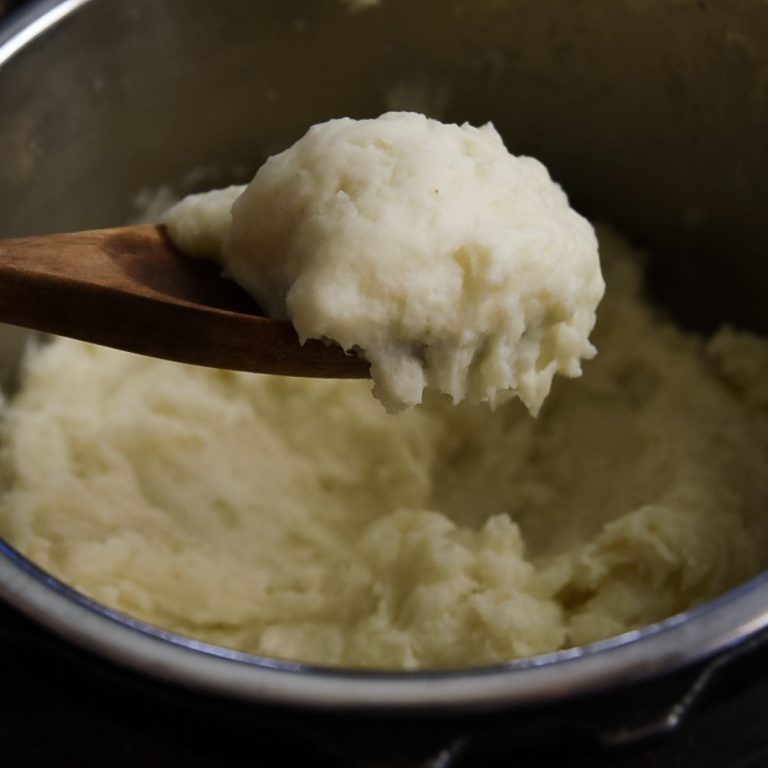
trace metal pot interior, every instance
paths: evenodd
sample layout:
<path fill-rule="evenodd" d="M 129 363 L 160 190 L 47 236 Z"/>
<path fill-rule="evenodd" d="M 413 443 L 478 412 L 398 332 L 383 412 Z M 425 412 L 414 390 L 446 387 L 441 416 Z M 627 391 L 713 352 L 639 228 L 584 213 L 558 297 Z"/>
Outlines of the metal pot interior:
<path fill-rule="evenodd" d="M 494 122 L 513 152 L 540 157 L 569 192 L 577 208 L 594 219 L 606 219 L 653 253 L 653 293 L 682 324 L 705 329 L 724 322 L 768 332 L 764 222 L 768 199 L 768 6 L 760 0 L 735 0 L 727 4 L 660 0 L 547 0 L 422 0 L 383 0 L 379 6 L 353 13 L 341 0 L 236 1 L 175 0 L 110 3 L 100 0 L 38 3 L 0 38 L 0 149 L 0 235 L 9 236 L 116 225 L 135 217 L 139 193 L 169 185 L 176 194 L 247 178 L 266 156 L 288 145 L 313 123 L 341 115 L 371 116 L 392 108 L 416 108 L 448 121 Z M 523 702 L 621 683 L 669 669 L 720 649 L 765 624 L 762 576 L 700 610 L 614 641 L 486 670 L 415 675 L 343 673 L 257 659 L 189 642 L 112 614 L 53 582 L 6 548 L 0 555 L 0 592 L 28 613 L 91 648 L 148 672 L 260 700 L 364 706 L 481 706 L 493 701 Z M 0 335 L 0 375 L 10 388 L 26 333 L 5 327 Z"/>

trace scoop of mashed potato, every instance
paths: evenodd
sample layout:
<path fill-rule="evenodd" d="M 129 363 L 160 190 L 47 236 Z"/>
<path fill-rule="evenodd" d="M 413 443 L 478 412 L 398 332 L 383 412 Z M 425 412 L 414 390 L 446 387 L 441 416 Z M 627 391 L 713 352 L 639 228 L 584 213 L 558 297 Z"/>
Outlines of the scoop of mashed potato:
<path fill-rule="evenodd" d="M 594 335 L 601 351 L 577 381 L 557 382 L 535 421 L 515 399 L 496 407 L 453 405 L 447 397 L 429 392 L 423 406 L 390 416 L 371 398 L 366 382 L 288 379 L 184 366 L 60 339 L 29 353 L 19 391 L 2 412 L 0 534 L 43 568 L 99 601 L 152 624 L 203 640 L 272 657 L 351 667 L 410 669 L 482 665 L 582 644 L 643 626 L 713 597 L 765 567 L 768 560 L 768 397 L 768 341 L 726 329 L 709 342 L 676 330 L 641 300 L 641 274 L 622 240 L 604 231 L 601 236 L 608 288 Z"/>
<path fill-rule="evenodd" d="M 270 316 L 291 320 L 301 338 L 331 339 L 347 350 L 357 350 L 370 361 L 375 395 L 393 412 L 421 402 L 425 388 L 433 388 L 459 401 L 495 403 L 501 394 L 515 393 L 535 415 L 548 394 L 554 374 L 579 377 L 582 360 L 596 353 L 588 339 L 604 289 L 595 234 L 590 224 L 570 207 L 566 196 L 537 159 L 511 156 L 493 126 L 446 125 L 417 113 L 390 113 L 368 120 L 339 119 L 315 126 L 291 148 L 269 159 L 234 204 L 221 255 L 226 271 L 251 293 Z M 172 238 L 189 253 L 208 255 L 229 216 L 230 195 L 224 193 L 183 202 L 165 217 Z"/>

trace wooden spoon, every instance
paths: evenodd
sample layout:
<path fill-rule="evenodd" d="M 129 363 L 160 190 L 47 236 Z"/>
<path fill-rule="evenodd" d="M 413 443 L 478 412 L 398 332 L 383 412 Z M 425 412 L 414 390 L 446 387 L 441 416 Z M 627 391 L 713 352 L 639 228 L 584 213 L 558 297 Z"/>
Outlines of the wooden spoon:
<path fill-rule="evenodd" d="M 150 356 L 211 367 L 285 375 L 333 378 L 366 378 L 369 374 L 369 363 L 356 355 L 345 354 L 340 347 L 311 340 L 301 346 L 291 323 L 266 318 L 252 298 L 236 284 L 221 277 L 221 269 L 211 262 L 186 257 L 174 248 L 162 226 L 130 227 L 0 240 L 0 321 Z"/>

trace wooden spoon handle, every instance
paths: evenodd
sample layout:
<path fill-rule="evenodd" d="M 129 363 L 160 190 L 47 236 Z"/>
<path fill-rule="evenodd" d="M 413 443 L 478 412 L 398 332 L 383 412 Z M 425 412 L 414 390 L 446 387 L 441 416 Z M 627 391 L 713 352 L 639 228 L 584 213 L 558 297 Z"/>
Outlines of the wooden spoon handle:
<path fill-rule="evenodd" d="M 142 226 L 33 237 L 0 241 L 0 321 L 156 357 L 214 367 L 288 375 L 336 378 L 362 378 L 369 375 L 367 362 L 334 346 L 311 340 L 301 346 L 291 323 L 265 318 L 252 298 L 231 281 L 222 279 L 217 265 L 181 255 L 171 244 L 162 226 Z"/>

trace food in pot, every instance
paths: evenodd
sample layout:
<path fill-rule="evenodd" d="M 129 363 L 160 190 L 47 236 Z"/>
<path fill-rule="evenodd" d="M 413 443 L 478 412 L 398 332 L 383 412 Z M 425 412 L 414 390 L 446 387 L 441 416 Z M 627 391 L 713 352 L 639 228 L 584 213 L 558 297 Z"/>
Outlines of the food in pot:
<path fill-rule="evenodd" d="M 357 349 L 370 361 L 375 395 L 393 412 L 421 402 L 426 387 L 449 394 L 454 402 L 497 402 L 501 396 L 514 392 L 535 415 L 546 397 L 556 372 L 573 378 L 581 374 L 581 360 L 595 355 L 589 337 L 604 289 L 594 228 L 570 207 L 566 196 L 537 159 L 511 156 L 493 126 L 448 125 L 415 113 L 392 112 L 371 120 L 338 119 L 314 127 L 292 147 L 268 160 L 232 207 L 237 187 L 183 201 L 165 217 L 171 235 L 182 249 L 196 255 L 220 256 L 228 273 L 254 296 L 271 317 L 290 318 L 301 338 L 332 339 L 348 350 Z"/>
<path fill-rule="evenodd" d="M 390 416 L 371 398 L 367 382 L 291 379 L 194 368 L 59 339 L 29 353 L 18 392 L 3 413 L 2 460 L 5 490 L 0 500 L 0 533 L 29 557 L 72 586 L 123 612 L 184 635 L 259 654 L 330 665 L 406 669 L 475 666 L 582 644 L 646 625 L 713 597 L 765 567 L 768 556 L 768 342 L 724 328 L 711 339 L 682 333 L 642 299 L 640 260 L 616 235 L 599 232 L 608 287 L 593 338 L 599 353 L 577 380 L 557 379 L 536 420 L 517 399 L 490 406 L 453 405 L 447 396 L 428 391 L 423 406 Z"/>

